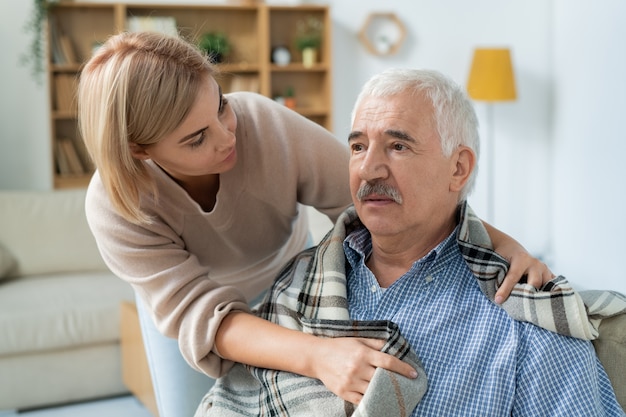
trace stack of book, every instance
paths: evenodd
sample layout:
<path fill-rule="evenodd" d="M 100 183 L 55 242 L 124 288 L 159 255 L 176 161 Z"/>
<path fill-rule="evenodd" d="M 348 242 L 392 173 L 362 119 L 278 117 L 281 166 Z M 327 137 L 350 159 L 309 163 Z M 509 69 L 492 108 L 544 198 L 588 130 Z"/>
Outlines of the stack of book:
<path fill-rule="evenodd" d="M 259 77 L 256 75 L 233 75 L 230 87 L 230 91 L 242 91 L 259 92 Z"/>
<path fill-rule="evenodd" d="M 77 139 L 73 139 L 65 137 L 55 139 L 55 154 L 56 166 L 58 174 L 62 176 L 79 176 L 93 172 L 94 168 L 83 144 Z"/>
<path fill-rule="evenodd" d="M 63 34 L 57 26 L 54 16 L 49 16 L 50 32 L 50 38 L 52 58 L 53 62 L 58 65 L 70 65 L 77 64 L 80 62 L 75 50 L 72 42 L 69 36 Z"/>
<path fill-rule="evenodd" d="M 175 36 L 178 35 L 178 31 L 175 18 L 167 16 L 131 16 L 127 18 L 127 29 L 132 32 L 143 31 L 149 31 L 167 34 Z"/>

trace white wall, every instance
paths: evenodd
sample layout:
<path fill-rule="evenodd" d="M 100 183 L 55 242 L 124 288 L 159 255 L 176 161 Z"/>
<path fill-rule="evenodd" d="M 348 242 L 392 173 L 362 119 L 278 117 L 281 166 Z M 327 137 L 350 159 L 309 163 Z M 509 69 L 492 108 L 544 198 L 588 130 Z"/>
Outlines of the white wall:
<path fill-rule="evenodd" d="M 626 293 L 626 282 L 620 269 L 619 255 L 626 247 L 619 238 L 626 230 L 618 211 L 624 199 L 619 169 L 626 145 L 620 123 L 626 104 L 626 51 L 619 41 L 625 38 L 626 27 L 617 24 L 626 20 L 626 3 L 622 0 L 532 0 L 504 2 L 496 0 L 387 0 L 383 3 L 377 0 L 329 0 L 333 16 L 335 132 L 341 141 L 347 137 L 351 108 L 360 87 L 371 75 L 391 66 L 429 67 L 443 71 L 462 84 L 466 82 L 473 48 L 477 46 L 506 46 L 511 48 L 517 80 L 518 100 L 494 105 L 496 197 L 494 225 L 515 237 L 536 255 L 544 257 L 555 272 L 565 274 L 578 288 L 612 288 Z M 34 84 L 27 70 L 17 65 L 18 58 L 29 42 L 22 29 L 31 5 L 31 1 L 1 1 L 0 13 L 4 18 L 0 31 L 4 56 L 1 63 L 2 96 L 0 100 L 0 189 L 49 188 L 51 184 L 47 115 L 47 87 Z M 389 58 L 369 55 L 356 36 L 368 13 L 394 11 L 407 26 L 408 36 L 399 53 Z M 482 151 L 479 181 L 470 202 L 479 215 L 486 216 L 486 150 Z M 486 135 L 486 104 L 477 102 L 476 108 Z"/>
<path fill-rule="evenodd" d="M 555 38 L 555 72 L 554 155 L 551 174 L 554 182 L 553 217 L 554 267 L 582 288 L 609 288 L 626 292 L 626 277 L 621 260 L 626 248 L 622 235 L 626 235 L 626 224 L 622 211 L 626 202 L 625 191 L 624 158 L 626 154 L 626 49 L 623 42 L 626 37 L 626 3 L 622 0 L 556 0 L 554 28 Z"/>
<path fill-rule="evenodd" d="M 0 5 L 0 15 L 3 21 L 0 27 L 0 50 L 4 51 L 0 64 L 0 189 L 49 189 L 52 185 L 52 161 L 49 144 L 49 124 L 47 116 L 48 102 L 47 84 L 36 84 L 30 74 L 30 68 L 18 64 L 23 51 L 28 51 L 31 38 L 23 29 L 30 12 L 32 1 L 13 1 L 1 0 Z"/>

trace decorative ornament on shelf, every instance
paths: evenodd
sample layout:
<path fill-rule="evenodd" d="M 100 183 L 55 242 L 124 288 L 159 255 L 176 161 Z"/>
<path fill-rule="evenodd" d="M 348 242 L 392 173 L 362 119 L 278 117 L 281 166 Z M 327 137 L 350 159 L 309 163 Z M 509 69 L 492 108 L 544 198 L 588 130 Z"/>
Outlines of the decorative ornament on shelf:
<path fill-rule="evenodd" d="M 284 46 L 280 45 L 273 48 L 272 50 L 272 54 L 271 58 L 273 63 L 279 66 L 284 66 L 288 65 L 291 61 L 291 54 L 288 48 Z"/>
<path fill-rule="evenodd" d="M 374 12 L 369 14 L 359 33 L 359 38 L 369 52 L 375 55 L 384 56 L 396 54 L 402 45 L 406 37 L 406 28 L 400 19 L 393 13 Z"/>
<path fill-rule="evenodd" d="M 307 16 L 307 17 L 298 21 L 296 25 L 295 44 L 296 48 L 302 53 L 302 61 L 304 66 L 308 68 L 313 66 L 313 65 L 317 60 L 317 55 L 322 42 L 324 24 L 321 19 L 311 16 Z"/>
<path fill-rule="evenodd" d="M 200 37 L 198 43 L 199 48 L 205 51 L 213 63 L 221 63 L 230 52 L 231 48 L 230 43 L 225 33 L 221 32 L 207 32 Z"/>
<path fill-rule="evenodd" d="M 289 108 L 293 110 L 296 108 L 296 101 L 294 89 L 292 86 L 288 86 L 286 89 L 284 97 L 284 105 Z"/>

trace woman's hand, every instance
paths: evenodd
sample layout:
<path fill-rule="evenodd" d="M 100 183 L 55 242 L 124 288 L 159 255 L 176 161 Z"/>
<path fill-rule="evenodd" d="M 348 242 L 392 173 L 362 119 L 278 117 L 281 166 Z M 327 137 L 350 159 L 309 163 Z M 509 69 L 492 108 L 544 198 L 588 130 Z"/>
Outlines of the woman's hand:
<path fill-rule="evenodd" d="M 374 374 L 376 368 L 380 367 L 400 374 L 408 378 L 417 378 L 417 373 L 412 366 L 389 354 L 380 352 L 385 342 L 377 339 L 355 338 L 318 338 L 316 355 L 318 359 L 313 364 L 312 374 L 316 378 L 321 380 L 328 389 L 346 401 L 355 404 L 360 402 Z"/>
<path fill-rule="evenodd" d="M 554 275 L 545 263 L 534 257 L 519 243 L 511 237 L 487 224 L 483 222 L 488 232 L 493 244 L 494 250 L 510 262 L 510 267 L 501 286 L 496 293 L 495 302 L 499 304 L 505 301 L 510 294 L 513 288 L 520 280 L 523 276 L 527 275 L 527 283 L 536 288 L 540 288 L 549 281 L 554 278 Z"/>
<path fill-rule="evenodd" d="M 526 282 L 536 288 L 540 288 L 554 277 L 554 275 L 548 266 L 533 256 L 517 241 L 510 236 L 489 225 L 488 223 L 483 222 L 493 245 L 493 249 L 509 261 L 511 265 L 500 287 L 496 293 L 495 303 L 502 304 L 509 296 L 514 287 L 524 275 L 528 276 Z"/>
<path fill-rule="evenodd" d="M 412 366 L 389 354 L 380 352 L 385 343 L 383 340 L 362 338 L 324 338 L 283 327 L 250 314 L 239 312 L 231 312 L 222 321 L 216 335 L 215 347 L 222 358 L 263 368 L 283 370 L 321 380 L 328 389 L 343 399 L 357 405 L 362 398 L 378 366 L 409 378 L 417 378 L 417 372 Z"/>
<path fill-rule="evenodd" d="M 538 289 L 554 278 L 554 275 L 545 263 L 536 258 L 532 257 L 525 249 L 514 253 L 510 257 L 500 253 L 510 261 L 510 267 L 501 286 L 496 293 L 495 302 L 499 304 L 508 298 L 513 288 L 520 280 L 522 276 L 527 275 L 527 283 Z"/>

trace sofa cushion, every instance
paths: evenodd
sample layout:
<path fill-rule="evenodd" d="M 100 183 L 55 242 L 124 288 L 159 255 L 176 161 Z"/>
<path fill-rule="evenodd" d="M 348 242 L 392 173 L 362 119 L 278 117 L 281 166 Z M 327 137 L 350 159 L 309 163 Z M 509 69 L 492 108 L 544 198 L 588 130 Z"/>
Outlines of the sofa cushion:
<path fill-rule="evenodd" d="M 11 254 L 0 244 L 0 280 L 8 275 L 8 274 L 15 264 L 15 260 Z"/>
<path fill-rule="evenodd" d="M 10 356 L 0 356 L 0 417 L 38 416 L 40 412 L 16 413 L 9 411 L 6 415 L 2 410 L 27 409 L 51 406 L 125 394 L 129 390 L 123 385 L 119 343 L 92 345 L 84 347 Z M 40 414 L 61 416 L 66 414 L 59 410 L 50 412 L 46 410 Z M 86 411 L 78 412 L 72 415 L 107 415 Z M 115 417 L 118 413 L 113 412 L 108 415 Z"/>
<path fill-rule="evenodd" d="M 120 303 L 124 300 L 135 300 L 130 285 L 108 272 L 84 272 L 79 273 L 37 276 L 8 280 L 0 284 L 0 356 L 58 349 L 83 345 L 116 342 L 120 339 L 119 320 Z"/>
<path fill-rule="evenodd" d="M 41 191 L 0 191 L 0 242 L 15 258 L 17 265 L 10 272 L 9 276 L 21 276 L 73 271 L 98 270 L 103 271 L 107 269 L 100 255 L 86 220 L 84 205 L 86 189 L 73 189 L 71 190 Z"/>
<path fill-rule="evenodd" d="M 622 314 L 617 316 L 602 320 L 599 329 L 599 337 L 593 341 L 597 354 L 603 365 L 611 381 L 618 401 L 624 410 L 626 410 L 626 314 Z"/>

